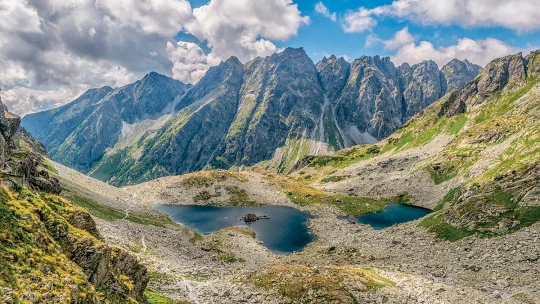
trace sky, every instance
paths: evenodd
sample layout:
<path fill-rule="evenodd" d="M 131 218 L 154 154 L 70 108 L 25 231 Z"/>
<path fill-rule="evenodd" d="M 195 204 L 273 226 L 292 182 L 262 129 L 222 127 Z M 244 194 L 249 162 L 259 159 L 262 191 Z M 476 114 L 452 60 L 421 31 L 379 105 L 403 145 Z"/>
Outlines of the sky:
<path fill-rule="evenodd" d="M 156 71 L 187 83 L 197 83 L 209 68 L 234 55 L 245 63 L 258 56 L 268 56 L 287 47 L 303 47 L 314 62 L 331 55 L 341 56 L 350 61 L 365 55 L 389 56 L 396 65 L 406 62 L 413 64 L 426 60 L 434 60 L 440 67 L 455 57 L 485 66 L 491 59 L 519 52 L 527 53 L 540 48 L 540 19 L 536 16 L 540 8 L 540 0 L 266 0 L 4 0 L 0 0 L 0 97 L 12 112 L 23 115 L 60 106 L 73 100 L 89 88 L 105 86 L 119 87 L 138 80 L 151 71 Z"/>

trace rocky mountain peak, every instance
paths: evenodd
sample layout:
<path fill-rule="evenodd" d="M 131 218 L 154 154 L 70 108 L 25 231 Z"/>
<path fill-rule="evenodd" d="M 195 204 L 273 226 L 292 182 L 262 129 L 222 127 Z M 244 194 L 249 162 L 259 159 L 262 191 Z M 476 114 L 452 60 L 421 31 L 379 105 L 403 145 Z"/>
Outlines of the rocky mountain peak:
<path fill-rule="evenodd" d="M 527 83 L 528 76 L 535 76 L 538 70 L 538 58 L 540 52 L 536 51 L 525 57 L 520 53 L 498 58 L 490 62 L 475 79 L 466 84 L 463 89 L 450 96 L 443 107 L 439 115 L 445 114 L 449 117 L 457 115 L 466 111 L 468 106 L 478 105 L 484 102 L 494 93 L 506 91 L 511 92 Z"/>
<path fill-rule="evenodd" d="M 276 71 L 283 70 L 286 72 L 296 72 L 292 69 L 300 69 L 300 71 L 307 71 L 305 70 L 315 71 L 316 69 L 314 64 L 303 48 L 286 48 L 283 52 L 277 53 L 265 58 L 264 61 L 271 64 L 275 65 Z M 271 72 L 273 67 L 268 67 Z"/>
<path fill-rule="evenodd" d="M 362 65 L 381 66 L 385 66 L 389 64 L 390 64 L 395 67 L 389 56 L 382 57 L 378 55 L 374 55 L 376 56 L 363 56 L 357 59 L 352 62 L 352 65 Z"/>
<path fill-rule="evenodd" d="M 540 75 L 540 50 L 537 50 L 532 52 L 526 56 L 527 65 L 528 69 L 527 70 L 528 76 L 534 77 Z"/>
<path fill-rule="evenodd" d="M 346 82 L 349 75 L 350 63 L 343 58 L 338 58 L 333 55 L 328 58 L 324 57 L 322 60 L 317 63 L 316 67 L 318 71 L 320 80 L 324 91 L 330 100 L 335 100 L 340 94 Z"/>
<path fill-rule="evenodd" d="M 149 79 L 163 77 L 168 77 L 166 76 L 154 71 L 152 71 L 148 73 L 141 79 L 145 80 L 143 79 Z"/>
<path fill-rule="evenodd" d="M 239 76 L 241 77 L 244 71 L 244 66 L 237 57 L 233 56 L 226 60 L 227 61 L 223 61 L 217 66 L 211 67 L 207 72 L 203 78 L 194 86 L 193 90 L 201 89 L 201 88 L 206 86 L 213 87 L 220 84 L 225 79 L 232 76 Z"/>
<path fill-rule="evenodd" d="M 272 55 L 280 55 L 280 54 L 287 57 L 298 57 L 307 56 L 307 54 L 304 49 L 305 48 L 299 47 L 301 48 L 297 48 L 296 48 L 289 47 L 282 51 L 284 52 L 279 52 Z"/>
<path fill-rule="evenodd" d="M 442 67 L 441 71 L 447 85 L 446 91 L 449 92 L 462 88 L 468 82 L 475 77 L 481 72 L 482 68 L 480 65 L 473 64 L 466 60 L 453 59 L 448 63 Z"/>
<path fill-rule="evenodd" d="M 242 64 L 239 59 L 235 56 L 231 56 L 230 58 L 225 61 L 227 63 L 231 65 L 242 65 Z"/>

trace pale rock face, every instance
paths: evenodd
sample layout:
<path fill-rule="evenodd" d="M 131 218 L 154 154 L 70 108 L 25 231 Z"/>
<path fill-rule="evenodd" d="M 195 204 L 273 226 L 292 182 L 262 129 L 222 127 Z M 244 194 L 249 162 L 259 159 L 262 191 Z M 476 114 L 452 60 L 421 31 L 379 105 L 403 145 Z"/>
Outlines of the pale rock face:
<path fill-rule="evenodd" d="M 446 89 L 442 91 L 451 92 L 463 88 L 469 81 L 473 79 L 482 71 L 482 67 L 471 63 L 467 60 L 462 60 L 454 59 L 441 68 L 443 80 L 440 81 L 443 86 L 446 82 Z"/>
<path fill-rule="evenodd" d="M 225 166 L 252 165 L 272 157 L 276 149 L 284 145 L 287 140 L 294 139 L 300 139 L 306 134 L 310 134 L 317 126 L 317 120 L 321 113 L 321 106 L 324 102 L 324 96 L 318 80 L 317 69 L 313 63 L 302 49 L 288 49 L 282 52 L 263 59 L 257 59 L 247 64 L 244 81 L 240 91 L 240 99 L 238 111 L 227 136 L 217 152 L 224 158 Z"/>
<path fill-rule="evenodd" d="M 330 100 L 336 100 L 339 96 L 345 85 L 349 77 L 350 67 L 350 63 L 343 58 L 337 58 L 333 55 L 329 58 L 324 58 L 318 62 L 316 66 L 320 76 L 320 80 L 324 91 L 327 95 Z"/>
<path fill-rule="evenodd" d="M 436 63 L 432 61 L 425 61 L 411 67 L 408 69 L 400 67 L 402 74 L 404 87 L 403 96 L 406 104 L 405 119 L 406 121 L 426 107 L 437 100 L 445 94 L 446 83 L 443 84 L 444 80 L 441 76 L 442 75 Z"/>
<path fill-rule="evenodd" d="M 209 70 L 199 83 L 192 87 L 153 72 L 136 83 L 117 89 L 107 87 L 90 90 L 73 102 L 60 108 L 26 116 L 22 123 L 31 133 L 44 142 L 54 159 L 75 169 L 116 185 L 134 184 L 158 177 L 187 173 L 208 168 L 239 168 L 265 162 L 264 167 L 281 172 L 288 172 L 297 160 L 307 154 L 325 154 L 354 145 L 373 143 L 391 134 L 405 123 L 408 119 L 445 94 L 448 88 L 457 88 L 474 77 L 477 66 L 457 60 L 449 63 L 441 72 L 434 62 L 424 62 L 413 66 L 403 65 L 398 68 L 387 58 L 365 56 L 350 63 L 334 56 L 322 59 L 316 66 L 303 49 L 290 49 L 243 64 L 234 57 Z M 151 126 L 142 134 L 131 134 L 126 127 L 137 124 L 142 121 Z"/>

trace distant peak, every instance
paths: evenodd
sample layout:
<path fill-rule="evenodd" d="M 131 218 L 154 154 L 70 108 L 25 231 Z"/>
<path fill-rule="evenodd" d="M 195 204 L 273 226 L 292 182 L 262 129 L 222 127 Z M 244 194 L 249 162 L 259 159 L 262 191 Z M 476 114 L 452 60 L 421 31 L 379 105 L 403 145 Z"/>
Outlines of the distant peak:
<path fill-rule="evenodd" d="M 112 91 L 113 89 L 112 87 L 108 86 L 102 86 L 104 87 L 94 88 L 88 89 L 87 92 L 98 92 L 102 90 L 108 91 Z"/>
<path fill-rule="evenodd" d="M 298 48 L 294 48 L 288 47 L 290 48 L 286 48 L 282 53 L 282 54 L 289 55 L 297 55 L 301 54 L 303 55 L 307 55 L 305 51 L 302 47 Z"/>
<path fill-rule="evenodd" d="M 154 71 L 152 71 L 145 75 L 146 76 L 142 79 L 144 79 L 159 77 L 168 77 L 166 76 L 161 74 Z"/>
<path fill-rule="evenodd" d="M 446 64 L 445 65 L 445 66 L 449 65 L 464 64 L 462 63 L 469 65 L 470 63 L 467 59 L 463 60 L 462 60 L 455 58 L 453 59 Z"/>
<path fill-rule="evenodd" d="M 230 58 L 225 61 L 226 63 L 236 65 L 242 65 L 241 61 L 235 56 L 231 56 Z"/>

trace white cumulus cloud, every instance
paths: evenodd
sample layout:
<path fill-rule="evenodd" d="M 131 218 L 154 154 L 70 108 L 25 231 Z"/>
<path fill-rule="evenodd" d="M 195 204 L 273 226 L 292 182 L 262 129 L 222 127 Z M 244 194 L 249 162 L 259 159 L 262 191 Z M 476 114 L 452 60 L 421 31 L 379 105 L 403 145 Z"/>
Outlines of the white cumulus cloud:
<path fill-rule="evenodd" d="M 21 115 L 61 104 L 69 101 L 86 89 L 105 85 L 118 86 L 134 81 L 153 69 L 163 73 L 172 73 L 173 64 L 166 50 L 167 42 L 183 28 L 183 24 L 192 19 L 191 4 L 185 0 L 157 0 L 153 1 L 123 0 L 114 1 L 94 0 L 0 0 L 0 83 L 4 88 L 2 94 L 3 100 L 12 110 Z"/>
<path fill-rule="evenodd" d="M 105 85 L 120 86 L 133 81 L 152 71 L 168 74 L 182 81 L 195 83 L 203 76 L 208 68 L 234 55 L 245 61 L 255 57 L 269 55 L 278 51 L 273 41 L 286 40 L 297 34 L 301 25 L 309 23 L 309 18 L 302 15 L 292 0 L 213 0 L 193 11 L 189 0 L 0 0 L 0 83 L 4 102 L 19 115 L 49 108 L 69 101 L 86 89 Z M 206 56 L 199 46 L 193 43 L 174 41 L 175 36 L 182 31 L 192 34 L 212 50 Z"/>
<path fill-rule="evenodd" d="M 97 6 L 105 8 L 113 17 L 119 21 L 121 25 L 141 28 L 146 33 L 155 33 L 171 37 L 178 33 L 184 23 L 192 17 L 192 11 L 190 3 L 184 0 L 145 0 L 141 1 L 131 0 L 96 0 Z"/>
<path fill-rule="evenodd" d="M 315 6 L 315 12 L 333 21 L 336 21 L 337 15 L 336 17 L 336 13 L 331 13 L 327 7 L 321 2 L 318 2 Z"/>
<path fill-rule="evenodd" d="M 344 31 L 348 33 L 363 32 L 367 30 L 371 30 L 378 22 L 372 17 L 372 13 L 369 9 L 361 8 L 355 12 L 350 12 L 345 15 L 345 19 L 342 27 Z"/>
<path fill-rule="evenodd" d="M 385 40 L 369 35 L 366 44 L 368 46 L 377 43 L 383 44 L 386 49 L 396 51 L 392 58 L 393 62 L 399 65 L 405 62 L 411 64 L 415 64 L 427 60 L 434 60 L 440 67 L 455 58 L 463 60 L 466 59 L 476 64 L 484 66 L 492 60 L 496 58 L 520 52 L 526 54 L 534 49 L 533 47 L 527 48 L 519 48 L 513 47 L 495 38 L 490 38 L 474 40 L 466 37 L 459 39 L 457 43 L 449 46 L 436 48 L 430 41 L 422 41 L 416 43 L 414 37 L 409 33 L 408 28 L 404 28 L 396 33 L 392 39 Z"/>
<path fill-rule="evenodd" d="M 376 44 L 383 44 L 385 48 L 391 50 L 395 50 L 406 44 L 413 43 L 415 40 L 413 36 L 409 32 L 407 26 L 405 28 L 397 32 L 392 39 L 386 40 L 381 39 L 376 36 L 372 34 L 367 36 L 366 43 L 366 47 L 370 47 Z"/>
<path fill-rule="evenodd" d="M 168 42 L 167 49 L 169 56 L 174 65 L 172 70 L 174 78 L 187 83 L 196 83 L 203 77 L 210 66 L 207 57 L 199 46 L 193 43 L 180 41 L 175 44 Z"/>
<path fill-rule="evenodd" d="M 519 31 L 526 31 L 540 28 L 540 18 L 537 17 L 540 10 L 540 0 L 447 0 L 443 1 L 437 0 L 395 0 L 393 3 L 369 9 L 362 7 L 356 11 L 346 14 L 343 29 L 347 32 L 361 32 L 372 29 L 377 23 L 377 18 L 386 17 L 393 17 L 412 21 L 422 24 L 455 24 L 465 26 L 500 26 Z"/>
<path fill-rule="evenodd" d="M 225 60 L 232 56 L 237 56 L 241 61 L 246 61 L 258 56 L 264 56 L 269 55 L 277 51 L 276 46 L 270 41 L 275 40 L 284 41 L 296 35 L 301 25 L 310 23 L 309 17 L 303 16 L 296 5 L 290 0 L 211 0 L 209 3 L 193 10 L 194 19 L 185 26 L 187 31 L 195 36 L 201 41 L 207 42 L 212 51 L 209 55 L 209 60 L 212 64 L 220 60 Z"/>

